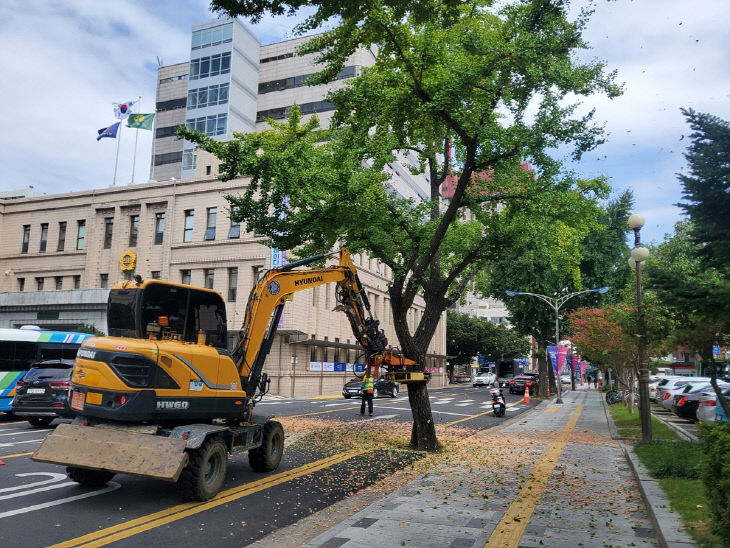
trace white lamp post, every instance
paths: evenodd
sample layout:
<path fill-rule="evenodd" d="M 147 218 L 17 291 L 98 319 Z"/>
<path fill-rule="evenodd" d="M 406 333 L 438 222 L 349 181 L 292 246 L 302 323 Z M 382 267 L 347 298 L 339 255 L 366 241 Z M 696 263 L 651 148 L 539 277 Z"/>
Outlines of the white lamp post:
<path fill-rule="evenodd" d="M 634 231 L 635 241 L 628 264 L 636 271 L 636 293 L 638 321 L 637 326 L 639 338 L 638 342 L 639 362 L 639 407 L 643 441 L 652 441 L 652 436 L 650 403 L 649 396 L 649 378 L 646 351 L 646 327 L 645 316 L 642 304 L 642 276 L 641 272 L 645 262 L 649 256 L 649 249 L 640 242 L 640 231 L 646 222 L 641 214 L 632 214 L 628 220 L 628 225 Z"/>
<path fill-rule="evenodd" d="M 584 290 L 562 295 L 556 295 L 552 297 L 540 294 L 525 292 L 520 292 L 509 290 L 505 291 L 508 296 L 528 295 L 536 297 L 550 305 L 555 312 L 555 337 L 556 345 L 559 345 L 559 312 L 563 305 L 570 299 L 578 295 L 592 292 L 595 293 L 605 293 L 611 288 L 607 287 Z M 562 404 L 562 390 L 560 376 L 560 371 L 558 371 L 556 381 L 558 390 L 556 403 Z"/>

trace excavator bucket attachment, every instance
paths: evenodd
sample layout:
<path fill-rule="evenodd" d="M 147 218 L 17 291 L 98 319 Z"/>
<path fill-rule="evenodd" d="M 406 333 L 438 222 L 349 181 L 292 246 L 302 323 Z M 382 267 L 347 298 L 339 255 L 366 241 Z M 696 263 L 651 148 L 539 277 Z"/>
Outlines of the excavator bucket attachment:
<path fill-rule="evenodd" d="M 60 424 L 52 433 L 47 436 L 32 456 L 32 460 L 75 467 L 122 473 L 176 482 L 188 459 L 185 440 L 108 428 L 99 428 L 68 424 Z"/>

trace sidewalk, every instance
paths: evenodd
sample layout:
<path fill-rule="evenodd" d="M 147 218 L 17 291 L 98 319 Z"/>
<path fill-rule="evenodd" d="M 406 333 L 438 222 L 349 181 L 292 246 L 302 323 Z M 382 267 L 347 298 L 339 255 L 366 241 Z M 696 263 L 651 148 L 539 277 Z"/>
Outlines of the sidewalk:
<path fill-rule="evenodd" d="M 508 421 L 504 425 L 480 432 L 465 441 L 463 454 L 342 521 L 304 546 L 321 548 L 390 546 L 450 547 L 457 548 L 491 546 L 510 547 L 580 546 L 593 547 L 659 546 L 656 533 L 652 528 L 636 482 L 619 443 L 611 439 L 599 392 L 584 390 L 563 392 L 563 405 L 544 402 L 532 411 Z"/>

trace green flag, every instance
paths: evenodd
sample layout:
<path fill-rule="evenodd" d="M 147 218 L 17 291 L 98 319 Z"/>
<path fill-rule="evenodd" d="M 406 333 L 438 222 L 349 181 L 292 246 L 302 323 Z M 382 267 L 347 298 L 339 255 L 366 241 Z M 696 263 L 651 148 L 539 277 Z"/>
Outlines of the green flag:
<path fill-rule="evenodd" d="M 129 115 L 128 120 L 127 126 L 131 128 L 143 129 L 152 130 L 152 127 L 155 115 L 154 113 L 145 114 L 139 113 L 133 113 Z"/>

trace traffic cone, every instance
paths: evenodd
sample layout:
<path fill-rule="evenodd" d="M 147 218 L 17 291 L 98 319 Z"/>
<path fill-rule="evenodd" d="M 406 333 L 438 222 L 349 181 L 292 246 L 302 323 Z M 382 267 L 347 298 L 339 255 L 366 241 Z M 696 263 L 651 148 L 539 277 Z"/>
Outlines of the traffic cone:
<path fill-rule="evenodd" d="M 5 462 L 1 460 L 0 461 L 0 466 L 5 465 Z"/>
<path fill-rule="evenodd" d="M 529 404 L 530 402 L 529 383 L 527 385 L 526 383 L 525 390 L 523 399 L 523 403 L 525 404 Z"/>

